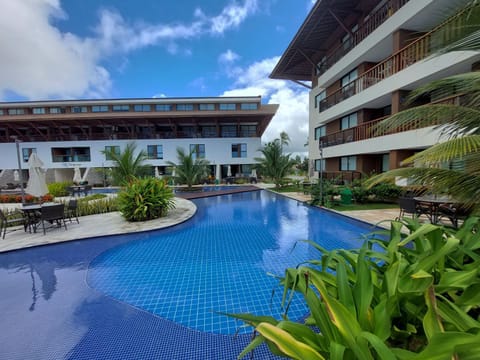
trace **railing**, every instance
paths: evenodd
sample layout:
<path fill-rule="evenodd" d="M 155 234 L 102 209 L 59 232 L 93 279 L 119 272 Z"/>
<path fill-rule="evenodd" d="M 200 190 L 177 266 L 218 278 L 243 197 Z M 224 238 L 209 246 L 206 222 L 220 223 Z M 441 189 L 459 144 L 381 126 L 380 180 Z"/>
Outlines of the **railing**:
<path fill-rule="evenodd" d="M 358 180 L 362 178 L 362 173 L 358 171 L 323 171 L 322 173 L 322 177 L 323 179 L 331 181 L 333 184 L 337 185 L 341 185 L 345 184 L 350 183 L 355 180 Z"/>
<path fill-rule="evenodd" d="M 365 72 L 356 79 L 328 96 L 319 103 L 319 112 L 325 111 L 329 108 L 395 74 L 417 62 L 426 58 L 443 45 L 461 37 L 464 33 L 466 22 L 470 21 L 466 15 L 473 8 L 480 9 L 480 5 L 476 5 L 464 9 L 441 24 L 428 33 L 414 41 L 382 62 Z M 472 33 L 479 26 L 471 28 Z"/>
<path fill-rule="evenodd" d="M 353 35 L 348 42 L 343 43 L 336 48 L 326 59 L 325 63 L 323 65 L 318 71 L 317 75 L 321 75 L 356 46 L 390 17 L 408 2 L 410 0 L 389 0 L 381 7 L 369 14 L 368 20 L 364 21 L 363 23 Z"/>
<path fill-rule="evenodd" d="M 353 142 L 359 141 L 391 134 L 399 133 L 424 127 L 438 125 L 439 123 L 432 119 L 430 121 L 426 122 L 422 120 L 415 123 L 401 126 L 398 127 L 393 130 L 381 130 L 377 125 L 382 121 L 389 117 L 385 116 L 380 118 L 360 124 L 360 125 L 336 132 L 327 135 L 319 138 L 319 142 L 322 142 L 322 147 L 326 147 Z M 461 101 L 462 97 L 458 95 L 454 95 L 443 99 L 432 102 L 432 104 L 452 104 L 459 105 Z"/>

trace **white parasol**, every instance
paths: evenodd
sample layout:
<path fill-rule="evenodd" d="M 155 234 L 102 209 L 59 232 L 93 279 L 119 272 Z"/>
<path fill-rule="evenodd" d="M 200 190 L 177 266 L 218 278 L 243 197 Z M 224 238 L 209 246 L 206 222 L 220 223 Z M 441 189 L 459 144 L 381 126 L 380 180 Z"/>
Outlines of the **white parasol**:
<path fill-rule="evenodd" d="M 155 167 L 155 178 L 161 178 L 158 168 L 159 167 Z"/>
<path fill-rule="evenodd" d="M 18 170 L 14 170 L 13 177 L 15 182 L 19 182 L 20 181 L 20 177 L 19 172 Z"/>
<path fill-rule="evenodd" d="M 81 172 L 79 167 L 75 167 L 74 170 L 73 182 L 76 184 L 79 184 L 82 180 Z"/>
<path fill-rule="evenodd" d="M 44 195 L 48 193 L 48 189 L 45 178 L 46 172 L 43 168 L 44 164 L 37 155 L 36 153 L 32 153 L 28 161 L 29 171 L 29 177 L 26 189 L 25 188 L 26 193 L 39 197 Z"/>
<path fill-rule="evenodd" d="M 227 177 L 231 177 L 232 175 L 231 171 L 231 167 L 232 166 L 228 165 L 227 170 Z"/>

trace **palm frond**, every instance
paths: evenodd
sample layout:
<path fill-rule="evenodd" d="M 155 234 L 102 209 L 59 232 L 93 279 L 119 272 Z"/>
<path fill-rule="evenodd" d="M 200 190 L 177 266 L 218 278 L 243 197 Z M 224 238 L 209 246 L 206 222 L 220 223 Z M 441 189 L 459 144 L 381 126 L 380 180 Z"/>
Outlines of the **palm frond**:
<path fill-rule="evenodd" d="M 404 160 L 401 165 L 415 164 L 418 166 L 423 166 L 427 164 L 434 164 L 443 163 L 462 158 L 467 157 L 473 153 L 480 152 L 480 135 L 473 135 L 457 138 L 455 138 L 445 142 L 437 144 Z"/>

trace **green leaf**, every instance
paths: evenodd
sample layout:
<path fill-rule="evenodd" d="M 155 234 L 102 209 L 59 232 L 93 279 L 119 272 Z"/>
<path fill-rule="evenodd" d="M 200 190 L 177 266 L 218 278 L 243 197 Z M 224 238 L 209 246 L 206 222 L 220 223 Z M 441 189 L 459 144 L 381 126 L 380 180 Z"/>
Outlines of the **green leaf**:
<path fill-rule="evenodd" d="M 257 326 L 256 330 L 268 340 L 274 343 L 278 348 L 282 352 L 293 359 L 297 359 L 302 360 L 306 359 L 313 360 L 321 360 L 326 359 L 309 346 L 297 340 L 287 332 L 269 323 L 261 323 Z"/>
<path fill-rule="evenodd" d="M 431 287 L 425 292 L 425 301 L 427 305 L 427 311 L 423 319 L 423 327 L 426 335 L 429 340 L 436 334 L 444 332 L 443 324 L 442 324 L 440 316 L 438 312 L 437 307 L 434 289 L 435 288 Z"/>
<path fill-rule="evenodd" d="M 440 280 L 435 289 L 439 292 L 449 291 L 452 290 L 465 289 L 470 286 L 476 283 L 480 283 L 480 279 L 478 275 L 479 268 L 473 268 L 472 270 L 466 271 L 447 271 L 442 273 Z"/>
<path fill-rule="evenodd" d="M 392 351 L 388 348 L 382 340 L 375 335 L 371 333 L 367 332 L 363 332 L 359 335 L 366 339 L 373 347 L 381 360 L 396 360 L 396 358 Z"/>

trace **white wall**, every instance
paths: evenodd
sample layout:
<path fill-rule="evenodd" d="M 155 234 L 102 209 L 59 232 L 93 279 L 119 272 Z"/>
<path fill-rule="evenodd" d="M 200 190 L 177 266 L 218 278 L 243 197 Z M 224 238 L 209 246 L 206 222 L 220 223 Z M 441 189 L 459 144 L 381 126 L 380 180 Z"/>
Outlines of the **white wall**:
<path fill-rule="evenodd" d="M 161 139 L 135 140 L 138 151 L 143 150 L 147 151 L 147 145 L 163 145 L 163 160 L 147 160 L 146 163 L 156 166 L 163 166 L 167 165 L 167 161 L 177 162 L 176 153 L 176 147 L 183 147 L 188 153 L 190 144 L 205 144 L 205 149 L 206 159 L 212 164 L 248 164 L 255 163 L 254 158 L 262 155 L 258 150 L 261 146 L 261 138 L 210 138 L 208 139 L 199 138 L 195 139 Z M 105 156 L 101 153 L 105 148 L 105 146 L 120 146 L 122 150 L 131 140 L 113 140 L 111 141 L 90 141 L 38 142 L 34 143 L 24 142 L 20 142 L 20 157 L 22 153 L 22 148 L 35 148 L 39 157 L 44 163 L 46 169 L 55 168 L 92 167 L 110 166 L 114 163 L 105 160 Z M 91 162 L 52 162 L 51 147 L 90 147 Z M 0 146 L 0 169 L 18 169 L 15 143 L 2 143 Z M 247 143 L 247 158 L 232 158 L 231 153 L 231 144 Z M 27 163 L 22 161 L 22 168 L 28 168 Z"/>

